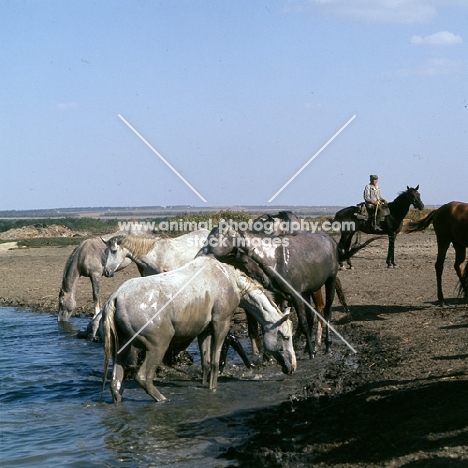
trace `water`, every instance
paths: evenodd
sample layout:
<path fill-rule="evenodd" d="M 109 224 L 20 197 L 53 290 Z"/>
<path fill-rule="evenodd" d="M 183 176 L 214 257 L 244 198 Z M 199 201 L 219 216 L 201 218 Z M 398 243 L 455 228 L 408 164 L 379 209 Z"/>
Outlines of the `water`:
<path fill-rule="evenodd" d="M 258 380 L 245 380 L 237 378 L 221 378 L 218 384 L 218 391 L 213 393 L 202 387 L 200 380 L 173 379 L 156 383 L 157 387 L 170 401 L 156 403 L 133 382 L 126 382 L 122 403 L 114 406 L 108 386 L 100 404 L 103 353 L 102 345 L 75 338 L 77 331 L 86 327 L 88 320 L 75 318 L 69 323 L 57 323 L 56 316 L 0 307 L 0 407 L 1 441 L 0 466 L 5 467 L 132 467 L 223 467 L 233 463 L 218 457 L 225 449 L 242 441 L 247 435 L 242 422 L 246 410 L 278 404 L 278 380 L 287 394 L 289 386 L 292 392 L 298 383 L 283 375 L 278 367 Z"/>

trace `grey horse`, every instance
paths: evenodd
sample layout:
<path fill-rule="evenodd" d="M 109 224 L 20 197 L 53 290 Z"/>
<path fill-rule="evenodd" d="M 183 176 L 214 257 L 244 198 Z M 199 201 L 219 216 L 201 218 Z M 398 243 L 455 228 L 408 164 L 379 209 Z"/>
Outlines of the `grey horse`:
<path fill-rule="evenodd" d="M 105 249 L 107 248 L 100 237 L 83 240 L 73 251 L 67 259 L 64 269 L 61 286 L 58 299 L 58 322 L 67 322 L 72 315 L 76 306 L 75 293 L 78 280 L 81 276 L 90 278 L 92 288 L 92 292 L 94 307 L 94 317 L 101 311 L 100 296 L 100 282 L 104 272 L 104 266 L 106 258 Z M 131 260 L 129 259 L 120 264 L 118 270 L 120 270 L 131 264 Z"/>
<path fill-rule="evenodd" d="M 296 367 L 296 359 L 292 343 L 292 326 L 287 314 L 283 315 L 264 293 L 260 285 L 233 267 L 219 262 L 212 257 L 200 257 L 175 270 L 158 275 L 128 280 L 109 298 L 103 310 L 104 350 L 103 391 L 105 387 L 108 366 L 111 354 L 114 362 L 111 389 L 114 402 L 120 402 L 123 391 L 122 383 L 124 367 L 131 344 L 145 351 L 145 357 L 135 376 L 136 381 L 156 402 L 167 399 L 154 387 L 153 380 L 155 371 L 170 346 L 178 350 L 185 349 L 197 336 L 202 360 L 203 385 L 208 385 L 210 390 L 216 390 L 221 347 L 230 327 L 230 321 L 239 303 L 260 322 L 263 330 L 265 347 L 277 360 L 285 374 L 292 374 Z"/>

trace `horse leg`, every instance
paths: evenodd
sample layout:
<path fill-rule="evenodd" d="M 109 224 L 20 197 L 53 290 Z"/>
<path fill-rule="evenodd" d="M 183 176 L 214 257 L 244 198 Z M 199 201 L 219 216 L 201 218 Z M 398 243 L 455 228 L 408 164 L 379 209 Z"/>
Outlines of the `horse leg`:
<path fill-rule="evenodd" d="M 321 288 L 311 294 L 312 298 L 315 308 L 319 315 L 323 318 L 325 302 L 324 302 L 322 293 Z M 315 345 L 313 355 L 315 357 L 318 350 L 320 349 L 322 340 L 323 321 L 319 317 L 317 323 L 317 329 L 316 334 Z"/>
<path fill-rule="evenodd" d="M 442 242 L 438 241 L 438 250 L 437 257 L 435 265 L 437 285 L 437 295 L 439 303 L 442 307 L 446 306 L 442 290 L 442 275 L 444 267 L 444 263 L 446 255 L 447 250 L 451 242 Z"/>
<path fill-rule="evenodd" d="M 124 371 L 127 360 L 129 347 L 127 347 L 121 352 L 116 355 L 116 359 L 114 363 L 112 374 L 112 380 L 110 386 L 111 391 L 114 403 L 120 403 L 122 398 L 123 390 Z"/>
<path fill-rule="evenodd" d="M 394 233 L 388 235 L 388 240 L 389 240 L 387 256 L 386 260 L 387 266 L 388 268 L 395 267 L 396 265 L 394 259 L 394 251 L 396 234 Z"/>
<path fill-rule="evenodd" d="M 100 303 L 100 276 L 93 274 L 90 277 L 90 279 L 92 287 L 92 291 L 94 307 L 94 313 L 93 317 L 97 317 L 95 316 L 100 313 L 101 308 Z"/>
<path fill-rule="evenodd" d="M 212 322 L 212 326 L 211 349 L 210 357 L 211 361 L 210 365 L 210 369 L 209 390 L 216 392 L 219 369 L 219 364 L 221 348 L 228 332 L 229 332 L 230 323 L 229 319 L 225 321 L 216 321 Z"/>
<path fill-rule="evenodd" d="M 294 297 L 293 301 L 294 305 L 298 318 L 299 326 L 296 331 L 294 338 L 295 341 L 300 337 L 301 331 L 306 338 L 306 346 L 305 351 L 308 351 L 310 358 L 313 358 L 312 349 L 311 333 L 309 329 L 308 322 L 311 320 L 307 318 L 304 303 L 298 298 Z M 308 312 L 312 313 L 311 311 Z"/>
<path fill-rule="evenodd" d="M 455 257 L 454 268 L 459 279 L 461 279 L 461 278 L 463 274 L 463 266 L 466 256 L 466 248 L 462 245 L 458 243 L 454 242 L 452 242 L 455 252 Z"/>
<path fill-rule="evenodd" d="M 338 243 L 338 250 L 340 254 L 340 256 L 345 256 L 349 250 L 350 249 L 351 241 L 352 238 L 354 233 L 344 232 L 342 232 L 341 235 L 340 239 Z M 340 269 L 344 269 L 343 261 L 339 259 L 339 263 Z M 346 259 L 347 263 L 350 269 L 352 267 L 350 261 L 350 259 Z"/>
<path fill-rule="evenodd" d="M 355 233 L 354 231 L 345 234 L 344 237 L 342 235 L 343 242 L 341 245 L 341 253 L 344 257 L 345 256 L 349 253 L 351 246 L 352 239 Z M 350 257 L 349 256 L 346 260 L 349 269 L 353 269 L 352 262 Z M 342 269 L 344 269 L 343 265 L 343 261 L 339 262 L 341 270 Z M 340 244 L 338 244 L 338 248 L 340 248 Z M 341 244 L 341 239 L 340 242 Z"/>
<path fill-rule="evenodd" d="M 326 299 L 324 311 L 324 316 L 326 324 L 326 340 L 325 338 L 326 346 L 326 354 L 330 351 L 331 344 L 330 331 L 330 322 L 332 318 L 332 307 L 334 299 L 336 284 L 336 276 L 331 276 L 333 277 L 328 278 L 325 284 L 326 292 Z"/>
<path fill-rule="evenodd" d="M 462 245 L 456 242 L 452 242 L 455 252 L 455 257 L 454 268 L 459 279 L 462 290 L 466 289 L 465 281 L 463 278 L 464 268 L 464 264 L 466 257 L 466 248 Z"/>
<path fill-rule="evenodd" d="M 251 341 L 252 351 L 255 356 L 259 356 L 263 348 L 262 341 L 259 334 L 258 327 L 258 323 L 250 314 L 246 314 L 248 329 L 248 335 Z"/>
<path fill-rule="evenodd" d="M 161 363 L 169 346 L 170 340 L 164 343 L 158 342 L 151 350 L 147 350 L 143 361 L 135 376 L 135 380 L 154 400 L 158 402 L 166 400 L 166 397 L 159 392 L 154 385 L 153 381 L 157 367 Z"/>
<path fill-rule="evenodd" d="M 230 346 L 234 349 L 241 358 L 245 366 L 249 369 L 253 367 L 253 365 L 250 361 L 242 345 L 238 339 L 232 334 L 228 333 L 224 341 L 222 346 L 220 355 L 219 372 L 221 374 L 225 366 L 228 350 Z"/>

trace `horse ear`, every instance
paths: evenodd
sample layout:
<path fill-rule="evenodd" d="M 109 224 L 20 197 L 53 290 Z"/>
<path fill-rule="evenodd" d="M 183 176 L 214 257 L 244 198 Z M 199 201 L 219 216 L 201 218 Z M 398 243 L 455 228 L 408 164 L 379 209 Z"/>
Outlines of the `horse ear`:
<path fill-rule="evenodd" d="M 284 316 L 280 318 L 276 324 L 278 326 L 280 325 L 289 319 L 289 310 L 283 315 Z"/>
<path fill-rule="evenodd" d="M 410 189 L 410 187 L 408 185 L 407 188 L 408 192 Z"/>
<path fill-rule="evenodd" d="M 419 184 L 418 184 L 415 189 L 415 190 L 419 190 Z"/>

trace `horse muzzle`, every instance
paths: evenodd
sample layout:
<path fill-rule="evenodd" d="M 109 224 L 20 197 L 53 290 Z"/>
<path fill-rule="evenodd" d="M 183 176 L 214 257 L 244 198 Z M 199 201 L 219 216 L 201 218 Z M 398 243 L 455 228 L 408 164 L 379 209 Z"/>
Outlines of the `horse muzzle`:
<path fill-rule="evenodd" d="M 112 270 L 110 270 L 106 268 L 105 267 L 103 272 L 104 276 L 110 278 L 114 276 L 114 271 Z"/>
<path fill-rule="evenodd" d="M 59 309 L 57 319 L 58 322 L 68 322 L 72 312 L 68 311 L 64 309 Z"/>

